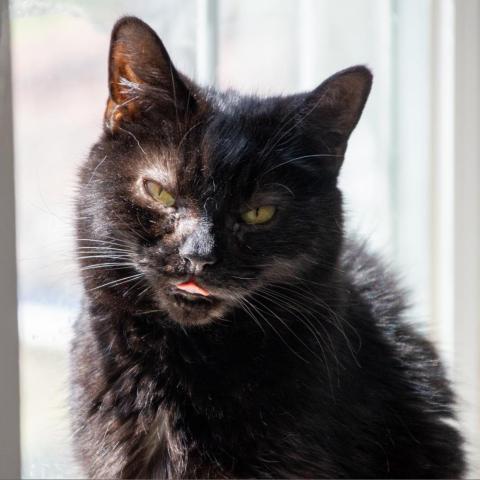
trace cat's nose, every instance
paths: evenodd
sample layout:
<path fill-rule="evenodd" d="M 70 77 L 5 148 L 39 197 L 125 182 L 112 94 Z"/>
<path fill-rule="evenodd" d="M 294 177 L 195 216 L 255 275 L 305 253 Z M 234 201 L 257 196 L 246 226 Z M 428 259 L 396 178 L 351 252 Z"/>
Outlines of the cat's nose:
<path fill-rule="evenodd" d="M 180 257 L 186 261 L 188 267 L 193 275 L 196 275 L 203 271 L 207 265 L 211 265 L 216 262 L 215 247 L 215 240 L 211 229 L 212 227 L 210 222 L 202 221 L 196 224 L 194 230 L 185 238 L 178 251 Z"/>
<path fill-rule="evenodd" d="M 207 265 L 212 265 L 216 263 L 216 259 L 213 255 L 205 256 L 198 255 L 192 254 L 187 254 L 182 257 L 187 260 L 191 269 L 193 274 L 197 275 L 202 272 Z"/>

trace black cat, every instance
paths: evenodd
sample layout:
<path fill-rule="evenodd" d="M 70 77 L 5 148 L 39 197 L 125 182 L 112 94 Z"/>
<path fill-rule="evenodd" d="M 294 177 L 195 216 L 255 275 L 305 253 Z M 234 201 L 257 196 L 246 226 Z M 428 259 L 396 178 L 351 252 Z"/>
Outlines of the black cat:
<path fill-rule="evenodd" d="M 290 96 L 263 98 L 201 88 L 175 69 L 157 35 L 139 19 L 121 18 L 112 32 L 109 71 L 110 95 L 107 106 L 104 132 L 81 171 L 77 201 L 77 245 L 86 297 L 76 328 L 72 359 L 72 409 L 76 450 L 86 474 L 96 478 L 380 478 L 461 478 L 465 468 L 461 434 L 455 429 L 452 393 L 434 349 L 402 317 L 406 305 L 392 275 L 361 245 L 344 238 L 341 192 L 337 189 L 337 178 L 350 135 L 359 118 L 370 90 L 372 75 L 365 67 L 356 66 L 333 75 L 312 92 Z"/>

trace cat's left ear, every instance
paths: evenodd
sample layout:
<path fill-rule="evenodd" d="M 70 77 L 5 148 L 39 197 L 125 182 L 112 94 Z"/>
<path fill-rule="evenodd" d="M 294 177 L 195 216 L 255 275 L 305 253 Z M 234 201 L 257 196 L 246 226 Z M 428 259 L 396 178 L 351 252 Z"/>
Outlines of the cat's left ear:
<path fill-rule="evenodd" d="M 187 84 L 188 80 L 176 70 L 163 44 L 157 35 L 146 23 L 135 17 L 124 17 L 117 22 L 112 30 L 109 59 L 109 97 L 105 114 L 106 125 L 113 133 L 122 123 L 134 120 L 153 107 L 159 107 L 165 116 L 177 116 L 179 111 L 194 110 L 195 102 Z"/>
<path fill-rule="evenodd" d="M 304 117 L 302 124 L 308 137 L 318 140 L 323 146 L 333 153 L 340 154 L 344 153 L 350 135 L 358 122 L 368 97 L 372 83 L 372 73 L 365 66 L 355 66 L 339 72 L 330 77 L 314 90 L 306 96 L 303 113 Z"/>

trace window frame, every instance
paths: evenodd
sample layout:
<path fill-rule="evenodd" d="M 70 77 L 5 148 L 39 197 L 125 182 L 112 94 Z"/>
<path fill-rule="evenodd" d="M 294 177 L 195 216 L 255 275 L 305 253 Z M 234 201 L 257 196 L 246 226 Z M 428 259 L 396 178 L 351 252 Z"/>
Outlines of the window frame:
<path fill-rule="evenodd" d="M 460 427 L 465 438 L 469 467 L 468 478 L 477 478 L 480 474 L 480 210 L 480 195 L 477 187 L 480 182 L 480 92 L 480 3 L 476 0 L 436 0 L 431 2 L 430 28 L 429 101 L 430 108 L 429 143 L 429 204 L 430 216 L 429 251 L 430 289 L 429 300 L 431 311 L 430 334 L 445 361 L 457 397 Z"/>
<path fill-rule="evenodd" d="M 9 6 L 8 0 L 0 0 L 0 122 L 2 126 L 0 133 L 0 214 L 2 225 L 0 232 L 0 303 L 2 310 L 0 322 L 0 403 L 2 410 L 0 417 L 0 478 L 20 478 L 21 472 L 20 437 L 20 422 L 19 363 L 19 348 L 17 318 L 17 301 L 15 223 L 14 172 L 11 69 Z"/>
<path fill-rule="evenodd" d="M 430 113 L 429 138 L 430 151 L 429 166 L 429 205 L 431 220 L 429 240 L 431 331 L 451 367 L 450 376 L 454 377 L 461 407 L 460 417 L 472 451 L 472 470 L 480 469 L 480 306 L 480 196 L 478 189 L 480 178 L 480 142 L 478 135 L 480 128 L 480 3 L 476 0 L 435 0 L 431 2 L 430 24 L 431 30 L 429 96 Z M 0 478 L 20 478 L 20 434 L 19 351 L 17 316 L 14 173 L 9 0 L 0 0 L 0 173 L 0 217 L 2 221 L 0 232 L 0 304 L 3 312 L 0 324 L 0 404 L 2 408 L 0 419 Z M 197 0 L 198 18 L 196 79 L 203 84 L 215 84 L 218 55 L 218 0 Z M 301 0 L 301 18 L 308 18 L 313 1 Z M 309 71 L 300 57 L 302 83 L 307 83 Z M 308 39 L 309 30 L 303 34 Z M 397 0 L 390 0 L 393 7 Z"/>

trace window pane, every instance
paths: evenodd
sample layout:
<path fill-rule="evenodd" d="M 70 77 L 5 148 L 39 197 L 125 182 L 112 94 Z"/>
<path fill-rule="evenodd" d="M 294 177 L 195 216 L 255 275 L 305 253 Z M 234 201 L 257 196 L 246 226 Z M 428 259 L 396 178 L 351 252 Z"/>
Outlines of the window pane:
<path fill-rule="evenodd" d="M 360 124 L 352 137 L 342 173 L 341 182 L 347 197 L 347 210 L 352 213 L 348 218 L 355 219 L 353 226 L 371 239 L 372 243 L 386 249 L 392 242 L 391 193 L 389 187 L 390 152 L 389 147 L 392 125 L 392 61 L 391 57 L 392 29 L 392 11 L 389 3 L 382 0 L 365 0 L 361 2 L 349 0 L 301 0 L 259 1 L 253 0 L 228 0 L 220 2 L 220 46 L 219 84 L 223 87 L 234 87 L 243 91 L 282 94 L 315 88 L 326 78 L 339 70 L 353 65 L 364 64 L 370 67 L 375 75 L 375 85 Z"/>
<path fill-rule="evenodd" d="M 412 295 L 411 317 L 425 323 L 429 320 L 428 211 L 428 87 L 429 24 L 431 3 L 427 0 L 392 2 L 381 0 L 280 0 L 271 1 L 242 0 L 221 0 L 220 8 L 218 79 L 221 87 L 231 87 L 247 92 L 282 94 L 312 89 L 333 73 L 353 65 L 363 64 L 373 69 L 374 85 L 362 118 L 351 138 L 340 178 L 340 185 L 344 193 L 348 232 L 367 240 L 370 247 L 394 261 Z"/>
<path fill-rule="evenodd" d="M 14 0 L 12 4 L 12 47 L 14 98 L 19 288 L 19 317 L 21 341 L 22 454 L 23 476 L 33 478 L 80 477 L 72 462 L 67 404 L 68 398 L 68 354 L 71 326 L 77 314 L 80 292 L 80 287 L 74 258 L 72 254 L 74 214 L 72 207 L 78 166 L 87 155 L 89 147 L 99 136 L 107 93 L 107 59 L 110 31 L 115 19 L 127 13 L 145 18 L 161 35 L 179 68 L 192 75 L 195 70 L 195 0 L 183 1 L 181 10 L 175 0 L 131 2 L 125 1 L 45 1 L 37 2 Z"/>

